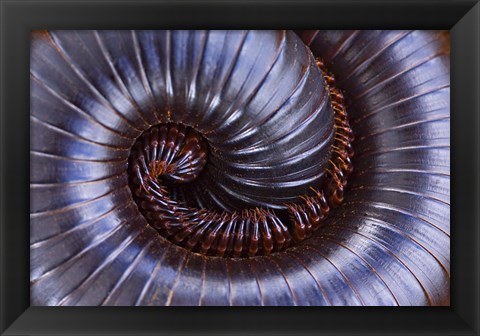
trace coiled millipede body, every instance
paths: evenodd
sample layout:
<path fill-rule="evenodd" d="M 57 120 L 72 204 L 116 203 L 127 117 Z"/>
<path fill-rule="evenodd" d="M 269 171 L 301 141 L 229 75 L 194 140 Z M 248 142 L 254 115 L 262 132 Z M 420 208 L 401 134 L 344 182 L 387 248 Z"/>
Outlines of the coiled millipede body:
<path fill-rule="evenodd" d="M 450 276 L 449 199 L 450 168 L 449 43 L 445 32 L 409 31 L 65 31 L 37 31 L 31 37 L 31 300 L 33 305 L 448 305 Z"/>

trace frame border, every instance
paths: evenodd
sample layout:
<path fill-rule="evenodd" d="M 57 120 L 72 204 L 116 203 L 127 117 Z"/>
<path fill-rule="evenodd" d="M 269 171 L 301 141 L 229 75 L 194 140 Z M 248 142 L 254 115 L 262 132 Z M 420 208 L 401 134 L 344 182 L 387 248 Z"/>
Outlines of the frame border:
<path fill-rule="evenodd" d="M 473 0 L 392 1 L 360 0 L 320 1 L 312 0 L 232 1 L 104 0 L 100 1 L 54 0 L 0 0 L 0 250 L 0 331 L 2 335 L 79 334 L 116 334 L 120 335 L 183 334 L 387 334 L 479 335 L 480 281 L 480 228 L 480 97 L 480 2 Z M 394 310 L 381 307 L 290 308 L 270 307 L 194 308 L 166 307 L 29 307 L 29 31 L 35 29 L 87 29 L 93 27 L 100 29 L 183 28 L 289 28 L 302 29 L 314 27 L 323 29 L 370 28 L 395 29 L 449 29 L 451 34 L 451 144 L 451 186 L 452 254 L 451 307 L 414 308 L 401 307 Z"/>

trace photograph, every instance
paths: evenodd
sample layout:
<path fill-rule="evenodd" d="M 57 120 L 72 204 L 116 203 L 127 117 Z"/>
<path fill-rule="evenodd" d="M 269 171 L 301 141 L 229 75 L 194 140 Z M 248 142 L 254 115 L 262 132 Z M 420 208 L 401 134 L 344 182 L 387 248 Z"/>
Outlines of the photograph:
<path fill-rule="evenodd" d="M 135 30 L 106 30 L 36 29 L 29 32 L 30 45 L 29 84 L 30 306 L 451 306 L 451 241 L 450 30 Z"/>
<path fill-rule="evenodd" d="M 302 1 L 172 0 L 0 0 L 0 335 L 132 335 L 249 335 L 411 335 L 480 336 L 480 0 Z"/>

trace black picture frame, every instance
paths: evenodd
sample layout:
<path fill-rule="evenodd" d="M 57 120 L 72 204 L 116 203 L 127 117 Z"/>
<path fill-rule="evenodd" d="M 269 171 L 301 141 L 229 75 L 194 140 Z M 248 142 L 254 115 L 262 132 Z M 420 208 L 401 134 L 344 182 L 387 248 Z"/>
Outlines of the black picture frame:
<path fill-rule="evenodd" d="M 109 1 L 44 1 L 0 0 L 1 47 L 0 164 L 1 175 L 0 190 L 0 331 L 2 335 L 107 334 L 123 335 L 165 334 L 383 334 L 479 335 L 480 298 L 479 287 L 479 253 L 480 125 L 480 5 L 477 1 L 307 1 L 142 1 L 125 0 Z M 451 33 L 451 134 L 452 249 L 451 307 L 401 308 L 390 309 L 378 307 L 355 308 L 289 307 L 202 308 L 92 307 L 29 307 L 29 31 L 36 29 L 107 29 L 214 28 L 275 28 L 370 29 L 448 29 Z"/>

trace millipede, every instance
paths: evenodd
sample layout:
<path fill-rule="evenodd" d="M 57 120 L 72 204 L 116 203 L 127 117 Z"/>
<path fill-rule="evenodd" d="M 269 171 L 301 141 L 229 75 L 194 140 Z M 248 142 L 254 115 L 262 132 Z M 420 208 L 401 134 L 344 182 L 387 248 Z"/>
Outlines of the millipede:
<path fill-rule="evenodd" d="M 320 190 L 311 188 L 313 195 L 299 196 L 299 203 L 289 203 L 284 205 L 288 212 L 288 221 L 282 220 L 275 212 L 268 209 L 258 208 L 229 212 L 192 208 L 183 202 L 171 197 L 163 181 L 170 181 L 182 183 L 193 181 L 201 172 L 207 162 L 208 146 L 205 139 L 195 130 L 180 123 L 165 123 L 154 126 L 142 134 L 133 146 L 129 162 L 130 184 L 135 200 L 143 214 L 160 234 L 174 243 L 193 251 L 203 254 L 221 257 L 253 257 L 257 255 L 265 255 L 282 250 L 311 236 L 320 226 L 332 207 L 336 207 L 342 203 L 348 176 L 354 168 L 351 162 L 353 155 L 351 143 L 355 138 L 349 124 L 343 95 L 335 85 L 334 76 L 329 73 L 321 60 L 317 58 L 316 63 L 324 76 L 334 118 L 335 136 L 331 146 L 332 157 L 328 162 Z"/>
<path fill-rule="evenodd" d="M 333 30 L 277 31 L 51 30 L 31 33 L 30 82 L 30 295 L 31 305 L 192 305 L 276 306 L 283 305 L 363 305 L 402 306 L 449 305 L 450 297 L 450 48 L 447 31 L 383 31 Z"/>

